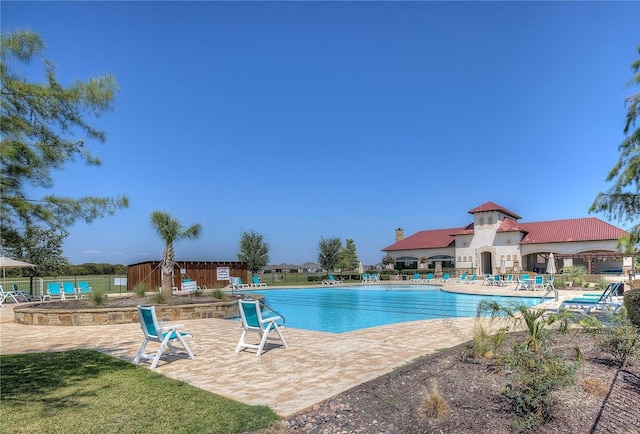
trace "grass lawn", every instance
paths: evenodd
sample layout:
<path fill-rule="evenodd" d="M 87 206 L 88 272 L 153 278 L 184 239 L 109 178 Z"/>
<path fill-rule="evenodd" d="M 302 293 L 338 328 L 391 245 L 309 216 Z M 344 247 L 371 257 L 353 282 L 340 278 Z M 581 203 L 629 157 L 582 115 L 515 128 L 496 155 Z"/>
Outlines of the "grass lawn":
<path fill-rule="evenodd" d="M 29 433 L 36 432 L 59 433 L 77 432 L 88 433 L 137 433 L 160 432 L 183 433 L 240 433 L 267 427 L 280 418 L 267 406 L 250 406 L 230 400 L 194 387 L 182 381 L 171 379 L 142 367 L 90 350 L 73 350 L 68 352 L 38 353 L 0 356 L 1 369 L 0 390 L 2 433 Z"/>

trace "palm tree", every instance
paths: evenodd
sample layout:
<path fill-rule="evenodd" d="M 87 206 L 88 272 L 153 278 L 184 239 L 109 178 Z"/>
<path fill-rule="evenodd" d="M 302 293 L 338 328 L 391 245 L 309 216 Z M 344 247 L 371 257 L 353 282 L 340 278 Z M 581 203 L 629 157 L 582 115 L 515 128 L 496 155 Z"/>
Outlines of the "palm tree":
<path fill-rule="evenodd" d="M 201 224 L 195 224 L 184 230 L 183 225 L 175 218 L 170 216 L 168 212 L 156 210 L 152 212 L 151 217 L 152 226 L 165 243 L 161 265 L 162 273 L 162 293 L 168 296 L 172 296 L 172 275 L 175 259 L 173 244 L 183 239 L 194 239 L 199 237 L 201 230 Z"/>

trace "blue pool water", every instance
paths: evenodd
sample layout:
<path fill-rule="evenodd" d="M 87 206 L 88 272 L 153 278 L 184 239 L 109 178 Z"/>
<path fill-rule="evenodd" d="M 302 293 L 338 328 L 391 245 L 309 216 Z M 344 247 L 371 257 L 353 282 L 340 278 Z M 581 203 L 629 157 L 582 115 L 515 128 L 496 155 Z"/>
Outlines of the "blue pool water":
<path fill-rule="evenodd" d="M 388 324 L 418 320 L 466 317 L 476 316 L 478 303 L 484 299 L 494 300 L 506 305 L 517 304 L 532 306 L 542 302 L 541 297 L 505 297 L 459 294 L 442 291 L 437 286 L 419 285 L 408 286 L 403 285 L 350 286 L 325 288 L 292 289 L 253 291 L 247 294 L 260 294 L 265 296 L 264 303 L 286 318 L 286 327 L 335 333 L 340 333 Z"/>

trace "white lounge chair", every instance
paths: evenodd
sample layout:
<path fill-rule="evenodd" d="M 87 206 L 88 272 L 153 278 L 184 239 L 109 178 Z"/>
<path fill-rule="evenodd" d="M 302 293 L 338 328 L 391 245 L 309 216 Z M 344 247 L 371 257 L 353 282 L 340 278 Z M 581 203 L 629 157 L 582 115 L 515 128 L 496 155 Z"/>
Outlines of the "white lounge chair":
<path fill-rule="evenodd" d="M 5 291 L 4 290 L 0 284 L 0 306 L 4 306 L 3 305 L 7 299 L 11 299 L 14 303 L 18 304 L 21 302 L 25 302 L 29 300 L 20 294 L 17 294 L 13 292 Z"/>
<path fill-rule="evenodd" d="M 262 316 L 261 308 L 259 300 L 238 300 L 241 318 L 243 331 L 235 351 L 237 353 L 246 348 L 257 349 L 257 358 L 261 355 L 270 333 L 275 330 L 281 341 L 284 348 L 288 348 L 287 344 L 282 334 L 281 329 L 284 325 L 284 321 L 282 317 L 277 315 L 265 317 Z M 254 332 L 258 334 L 261 339 L 259 344 L 252 344 L 246 342 L 247 333 Z"/>
<path fill-rule="evenodd" d="M 184 326 L 180 324 L 166 325 L 160 326 L 156 315 L 155 306 L 144 306 L 138 305 L 138 316 L 144 336 L 144 340 L 135 357 L 133 363 L 138 364 L 141 358 L 152 360 L 150 369 L 154 369 L 166 348 L 168 348 L 174 356 L 177 356 L 175 349 L 171 344 L 172 342 L 179 341 L 186 351 L 190 359 L 195 359 L 194 355 L 184 339 L 184 337 L 192 337 L 191 333 L 179 332 L 178 329 Z M 147 344 L 152 341 L 161 344 L 155 355 L 148 355 L 144 353 Z"/>

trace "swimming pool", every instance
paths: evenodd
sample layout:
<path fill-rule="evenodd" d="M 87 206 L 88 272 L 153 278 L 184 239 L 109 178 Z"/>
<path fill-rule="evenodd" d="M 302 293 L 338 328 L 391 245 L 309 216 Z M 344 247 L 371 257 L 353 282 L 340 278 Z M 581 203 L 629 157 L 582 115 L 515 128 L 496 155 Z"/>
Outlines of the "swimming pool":
<path fill-rule="evenodd" d="M 439 286 L 419 285 L 377 285 L 373 286 L 334 287 L 291 289 L 277 289 L 247 292 L 247 294 L 260 294 L 265 296 L 264 303 L 286 318 L 286 327 L 335 333 L 340 333 L 388 324 L 418 320 L 467 317 L 475 317 L 478 304 L 483 299 L 495 300 L 502 304 L 516 303 L 532 306 L 545 301 L 539 297 L 508 297 L 461 294 L 442 291 Z"/>

